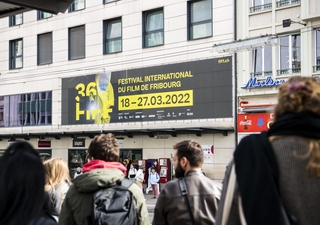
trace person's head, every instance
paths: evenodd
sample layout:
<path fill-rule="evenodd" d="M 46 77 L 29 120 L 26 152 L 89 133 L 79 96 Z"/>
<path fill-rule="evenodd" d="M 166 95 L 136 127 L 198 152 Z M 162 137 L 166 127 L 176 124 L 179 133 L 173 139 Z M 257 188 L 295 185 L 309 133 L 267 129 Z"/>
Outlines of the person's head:
<path fill-rule="evenodd" d="M 124 161 L 123 159 L 123 164 L 126 165 L 128 165 L 129 161 L 130 160 L 126 159 Z"/>
<path fill-rule="evenodd" d="M 154 173 L 156 172 L 154 171 L 156 171 L 154 167 L 151 167 L 151 172 Z"/>
<path fill-rule="evenodd" d="M 278 99 L 278 103 L 275 108 L 274 113 L 275 121 L 279 119 L 283 114 L 288 112 L 295 113 L 312 113 L 320 117 L 320 83 L 316 79 L 309 77 L 293 77 L 281 85 L 279 87 Z"/>
<path fill-rule="evenodd" d="M 34 218 L 40 215 L 42 211 L 44 195 L 45 173 L 42 161 L 38 153 L 29 143 L 20 141 L 22 142 L 17 142 L 9 146 L 0 160 L 0 224 L 7 224 L 16 225 L 21 224 L 21 220 L 26 224 Z"/>
<path fill-rule="evenodd" d="M 201 169 L 204 159 L 204 155 L 203 150 L 200 144 L 195 141 L 191 140 L 185 140 L 175 144 L 174 145 L 173 147 L 175 151 L 174 156 L 174 163 L 175 175 L 177 178 L 182 177 L 190 170 L 195 169 Z"/>
<path fill-rule="evenodd" d="M 102 134 L 94 137 L 94 138 L 91 142 L 88 149 L 88 153 L 90 158 L 97 159 L 109 162 L 118 162 L 119 158 L 119 153 L 120 153 L 118 141 L 111 133 L 107 133 L 109 134 Z"/>
<path fill-rule="evenodd" d="M 130 167 L 132 170 L 134 168 L 134 164 L 131 164 Z"/>
<path fill-rule="evenodd" d="M 66 161 L 61 158 L 53 158 L 44 162 L 44 165 L 46 177 L 46 182 L 45 189 L 48 190 L 54 190 L 55 185 L 61 185 L 65 182 L 71 183 L 70 180 L 69 169 L 67 164 Z"/>
<path fill-rule="evenodd" d="M 156 160 L 153 162 L 153 166 L 156 167 L 157 167 L 158 163 L 158 160 Z"/>
<path fill-rule="evenodd" d="M 107 88 L 108 90 L 108 85 L 110 82 L 111 76 L 111 72 L 101 72 L 103 73 L 99 73 L 97 78 L 96 81 L 97 79 L 98 89 L 99 91 L 106 92 Z"/>
<path fill-rule="evenodd" d="M 77 167 L 77 172 L 80 173 L 81 171 L 81 167 Z"/>

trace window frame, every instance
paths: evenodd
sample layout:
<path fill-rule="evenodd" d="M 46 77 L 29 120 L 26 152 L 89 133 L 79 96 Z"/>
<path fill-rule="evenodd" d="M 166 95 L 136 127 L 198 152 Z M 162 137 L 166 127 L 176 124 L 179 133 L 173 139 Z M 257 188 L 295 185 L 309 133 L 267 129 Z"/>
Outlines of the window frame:
<path fill-rule="evenodd" d="M 278 65 L 278 77 L 279 75 L 296 74 L 300 74 L 301 72 L 301 33 L 293 33 L 291 34 L 280 36 L 280 43 L 278 49 L 279 58 Z M 300 56 L 300 67 L 293 67 L 293 62 L 294 62 L 292 54 L 293 54 L 293 46 L 292 41 L 294 36 L 298 36 L 300 37 L 300 41 L 299 46 L 300 50 L 299 52 L 298 59 Z M 281 63 L 283 59 L 281 56 L 286 51 L 281 51 L 281 46 L 282 48 L 281 42 L 281 38 L 285 38 L 284 37 L 288 38 L 288 55 L 284 57 L 288 57 L 288 60 L 289 68 L 281 68 Z"/>
<path fill-rule="evenodd" d="M 103 4 L 106 4 L 118 1 L 120 0 L 108 0 L 110 1 L 106 0 L 103 0 Z"/>
<path fill-rule="evenodd" d="M 251 65 L 251 77 L 265 77 L 272 76 L 272 65 L 273 63 L 271 59 L 271 67 L 271 68 L 266 69 L 267 65 L 267 61 L 264 59 L 267 58 L 266 53 L 267 55 L 267 50 L 266 48 L 270 49 L 271 58 L 272 59 L 273 46 L 264 46 L 262 47 L 256 48 L 251 51 Z M 257 52 L 260 48 L 261 50 L 261 58 L 259 61 L 255 59 L 257 55 Z M 260 65 L 261 62 L 261 71 L 257 71 L 257 61 Z"/>
<path fill-rule="evenodd" d="M 52 64 L 53 62 L 53 34 L 52 32 L 48 32 L 46 33 L 38 34 L 37 37 L 37 65 L 43 65 Z M 51 51 L 50 56 L 51 54 L 51 58 L 50 62 L 41 63 L 40 60 L 40 37 L 44 35 L 49 35 L 47 34 L 51 34 L 51 44 L 50 42 Z"/>
<path fill-rule="evenodd" d="M 187 40 L 189 41 L 203 39 L 205 38 L 209 38 L 213 36 L 213 13 L 212 4 L 212 0 L 198 0 L 194 1 L 188 1 L 187 4 Z M 208 1 L 210 4 L 210 13 L 211 19 L 203 20 L 202 21 L 192 22 L 192 14 L 191 16 L 192 10 L 192 5 L 198 2 L 202 2 L 200 1 Z M 207 24 L 209 21 L 210 23 L 211 31 L 211 35 L 195 38 L 191 37 L 191 35 L 192 27 L 196 25 Z"/>
<path fill-rule="evenodd" d="M 79 0 L 74 0 L 70 6 L 69 6 L 68 10 L 69 14 L 70 12 L 74 12 L 78 11 L 83 10 L 86 8 L 86 0 L 83 0 L 83 8 L 81 8 L 75 9 L 75 4 L 78 3 Z"/>
<path fill-rule="evenodd" d="M 273 9 L 272 8 L 272 0 L 260 0 L 261 3 L 259 4 L 255 4 L 255 0 L 251 0 L 250 14 L 251 13 L 264 11 Z M 269 1 L 267 4 L 266 1 Z"/>
<path fill-rule="evenodd" d="M 165 42 L 164 31 L 164 10 L 161 6 L 161 8 L 154 9 L 146 11 L 144 11 L 142 15 L 143 17 L 143 24 L 142 22 L 143 29 L 142 40 L 142 44 L 143 48 L 147 48 L 154 47 L 163 46 Z M 154 13 L 156 12 L 162 12 L 163 22 L 163 27 L 162 29 L 158 29 L 150 31 L 147 31 L 148 14 Z M 163 43 L 154 45 L 148 45 L 145 40 L 147 35 L 159 33 L 160 32 L 162 32 L 162 37 Z"/>
<path fill-rule="evenodd" d="M 85 25 L 79 25 L 81 26 L 77 26 L 68 28 L 68 60 L 75 60 L 82 59 L 86 57 L 86 29 Z M 76 58 L 71 57 L 71 30 L 75 28 L 81 28 L 79 27 L 83 27 L 84 33 L 84 38 L 83 36 L 84 42 L 84 53 L 83 57 L 74 57 Z"/>
<path fill-rule="evenodd" d="M 116 18 L 105 20 L 103 22 L 103 54 L 112 54 L 122 52 L 123 42 L 123 32 L 122 21 L 122 17 L 118 17 Z M 121 35 L 120 37 L 110 38 L 108 40 L 108 27 L 111 22 L 116 22 L 114 21 L 119 21 L 121 25 Z M 121 44 L 120 51 L 116 51 L 110 52 L 108 48 L 108 43 L 112 41 L 120 40 L 121 42 Z"/>
<path fill-rule="evenodd" d="M 17 69 L 23 68 L 23 38 L 18 38 L 20 39 L 10 40 L 9 43 L 9 70 L 16 69 Z M 21 55 L 12 54 L 15 53 L 14 48 L 16 42 L 18 42 L 20 41 L 22 42 L 21 47 Z M 18 58 L 21 58 L 21 67 L 16 67 L 16 63 L 12 63 Z"/>
<path fill-rule="evenodd" d="M 12 16 L 9 16 L 9 27 L 11 27 L 23 24 L 23 13 L 18 13 L 20 14 L 16 14 Z M 17 21 L 17 18 L 15 18 L 19 15 L 21 15 L 21 23 L 18 24 L 16 21 Z"/>
<path fill-rule="evenodd" d="M 316 72 L 320 72 L 320 28 L 315 28 L 315 37 L 314 35 L 315 41 L 315 51 L 314 49 L 315 53 L 314 62 L 315 63 L 313 67 L 313 71 L 314 73 Z"/>
<path fill-rule="evenodd" d="M 53 14 L 51 13 L 41 11 L 37 10 L 37 20 L 41 20 L 46 19 L 53 17 Z M 49 15 L 50 13 L 50 16 L 44 17 L 45 13 L 47 13 Z"/>

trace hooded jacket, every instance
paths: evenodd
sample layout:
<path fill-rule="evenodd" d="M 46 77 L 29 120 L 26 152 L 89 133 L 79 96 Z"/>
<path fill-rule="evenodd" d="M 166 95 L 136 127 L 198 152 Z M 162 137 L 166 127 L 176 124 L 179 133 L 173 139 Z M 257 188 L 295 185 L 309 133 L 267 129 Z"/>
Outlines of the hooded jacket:
<path fill-rule="evenodd" d="M 124 178 L 127 169 L 120 163 L 114 162 L 107 162 L 100 160 L 93 160 L 83 166 L 83 174 L 74 179 L 73 184 L 70 188 L 63 203 L 60 214 L 59 223 L 61 225 L 85 225 L 89 224 L 88 217 L 93 213 L 93 193 L 101 187 L 106 186 Z M 150 225 L 149 217 L 144 197 L 140 188 L 136 184 L 132 184 L 128 189 L 132 192 L 137 213 L 137 220 L 139 225 Z"/>

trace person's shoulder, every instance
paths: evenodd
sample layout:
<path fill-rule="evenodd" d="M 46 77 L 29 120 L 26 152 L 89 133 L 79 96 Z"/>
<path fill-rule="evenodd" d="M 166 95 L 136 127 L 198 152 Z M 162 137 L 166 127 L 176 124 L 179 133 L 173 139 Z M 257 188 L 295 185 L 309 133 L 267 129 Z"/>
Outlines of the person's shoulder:
<path fill-rule="evenodd" d="M 128 187 L 129 192 L 130 190 L 134 196 L 141 195 L 142 197 L 142 191 L 138 185 L 132 181 L 129 180 L 129 182 L 133 183 Z"/>
<path fill-rule="evenodd" d="M 44 217 L 41 217 L 34 219 L 30 222 L 29 221 L 28 225 L 57 225 L 57 223 L 51 219 L 48 219 Z"/>
<path fill-rule="evenodd" d="M 174 188 L 178 188 L 179 186 L 178 181 L 179 183 L 178 179 L 173 179 L 175 180 L 172 180 L 166 183 L 165 184 L 162 189 L 163 190 L 167 191 L 167 190 L 169 191 L 173 189 Z"/>
<path fill-rule="evenodd" d="M 145 199 L 141 189 L 136 183 L 132 182 L 133 183 L 129 186 L 128 190 L 132 193 L 132 196 L 135 202 L 135 205 L 138 206 L 144 203 L 144 199 Z"/>

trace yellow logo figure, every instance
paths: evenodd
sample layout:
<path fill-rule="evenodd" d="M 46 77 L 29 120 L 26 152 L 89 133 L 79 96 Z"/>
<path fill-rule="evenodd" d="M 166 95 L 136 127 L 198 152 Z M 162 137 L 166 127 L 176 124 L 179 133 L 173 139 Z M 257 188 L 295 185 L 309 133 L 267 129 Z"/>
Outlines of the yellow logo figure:
<path fill-rule="evenodd" d="M 104 72 L 96 75 L 95 79 L 96 85 L 97 83 L 96 89 L 97 87 L 97 93 L 95 97 L 96 98 L 95 100 L 97 104 L 97 108 L 99 109 L 98 115 L 96 115 L 95 120 L 95 124 L 99 124 L 110 123 L 111 116 L 108 114 L 112 112 L 112 108 L 114 105 L 114 94 L 113 87 L 111 83 L 111 72 Z"/>

